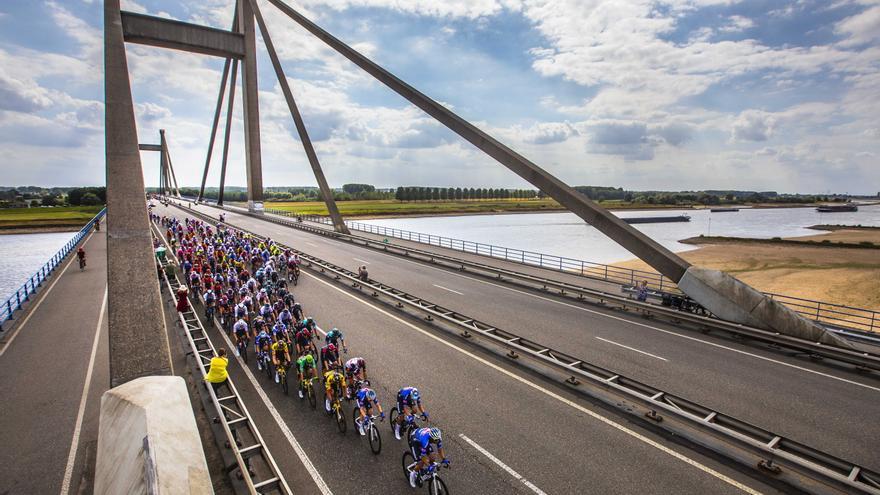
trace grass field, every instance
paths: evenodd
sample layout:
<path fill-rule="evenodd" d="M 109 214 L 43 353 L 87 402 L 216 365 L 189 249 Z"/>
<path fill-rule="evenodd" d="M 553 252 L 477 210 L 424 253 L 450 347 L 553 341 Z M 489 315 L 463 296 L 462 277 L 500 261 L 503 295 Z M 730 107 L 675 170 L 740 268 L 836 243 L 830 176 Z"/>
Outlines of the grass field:
<path fill-rule="evenodd" d="M 336 202 L 342 215 L 347 217 L 366 216 L 438 215 L 455 214 L 509 212 L 558 211 L 564 210 L 554 199 L 524 199 L 466 201 L 447 201 L 403 202 L 392 200 L 340 201 Z M 265 202 L 265 208 L 289 211 L 307 215 L 328 215 L 324 202 Z M 635 205 L 616 202 L 603 203 L 603 206 L 614 209 L 639 208 L 649 208 L 656 205 Z"/>
<path fill-rule="evenodd" d="M 72 206 L 66 207 L 26 208 L 16 208 L 0 209 L 0 229 L 21 229 L 70 226 L 71 227 L 80 227 L 85 224 L 101 210 L 103 206 Z"/>

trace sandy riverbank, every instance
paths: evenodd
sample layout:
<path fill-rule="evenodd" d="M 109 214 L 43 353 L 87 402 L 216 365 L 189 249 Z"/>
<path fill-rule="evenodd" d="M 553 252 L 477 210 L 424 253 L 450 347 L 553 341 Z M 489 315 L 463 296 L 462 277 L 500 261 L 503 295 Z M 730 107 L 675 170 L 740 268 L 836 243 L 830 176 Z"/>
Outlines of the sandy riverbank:
<path fill-rule="evenodd" d="M 725 271 L 763 291 L 864 308 L 880 309 L 880 250 L 870 249 L 763 244 L 752 242 L 746 243 L 726 242 L 722 244 L 709 244 L 692 251 L 680 253 L 682 257 L 692 264 Z M 828 240 L 832 242 L 869 242 L 880 243 L 880 231 L 852 230 L 837 230 L 824 234 L 793 238 L 797 240 Z M 641 260 L 629 260 L 614 265 L 635 269 L 652 270 Z"/>

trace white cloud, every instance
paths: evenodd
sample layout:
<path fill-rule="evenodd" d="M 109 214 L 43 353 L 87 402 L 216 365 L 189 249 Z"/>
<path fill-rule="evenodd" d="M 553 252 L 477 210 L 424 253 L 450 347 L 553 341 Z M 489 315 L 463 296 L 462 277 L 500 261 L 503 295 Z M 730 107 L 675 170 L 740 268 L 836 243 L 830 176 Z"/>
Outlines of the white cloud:
<path fill-rule="evenodd" d="M 871 43 L 876 40 L 880 39 L 880 4 L 858 14 L 847 18 L 839 22 L 835 27 L 835 32 L 845 38 L 840 45 L 850 47 Z"/>
<path fill-rule="evenodd" d="M 754 20 L 738 15 L 733 15 L 728 18 L 728 22 L 719 29 L 720 32 L 731 33 L 742 32 L 755 26 Z"/>
<path fill-rule="evenodd" d="M 773 133 L 773 129 L 776 121 L 772 114 L 757 110 L 748 110 L 741 113 L 733 123 L 731 133 L 731 139 L 734 141 L 766 141 Z"/>
<path fill-rule="evenodd" d="M 51 105 L 51 99 L 48 91 L 40 86 L 32 80 L 26 79 L 16 79 L 5 73 L 0 73 L 0 109 L 21 112 L 32 112 L 44 109 Z"/>

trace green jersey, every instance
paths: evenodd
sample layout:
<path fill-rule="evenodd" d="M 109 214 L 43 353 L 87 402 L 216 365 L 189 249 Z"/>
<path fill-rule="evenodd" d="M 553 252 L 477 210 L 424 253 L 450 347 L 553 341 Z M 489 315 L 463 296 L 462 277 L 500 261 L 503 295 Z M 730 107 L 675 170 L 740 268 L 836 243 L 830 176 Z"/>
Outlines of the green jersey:
<path fill-rule="evenodd" d="M 297 359 L 297 366 L 299 371 L 302 372 L 308 369 L 314 368 L 315 362 L 313 356 L 309 353 Z"/>

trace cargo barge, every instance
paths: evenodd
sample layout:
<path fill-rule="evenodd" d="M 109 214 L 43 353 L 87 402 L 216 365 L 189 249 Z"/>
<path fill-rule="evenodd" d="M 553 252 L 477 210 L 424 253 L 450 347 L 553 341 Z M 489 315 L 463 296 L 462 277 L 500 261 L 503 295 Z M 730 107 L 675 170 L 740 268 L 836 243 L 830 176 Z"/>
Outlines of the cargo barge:
<path fill-rule="evenodd" d="M 853 204 L 846 204 L 844 205 L 822 205 L 817 207 L 816 210 L 818 212 L 854 212 L 858 211 L 858 206 Z"/>
<path fill-rule="evenodd" d="M 668 216 L 646 217 L 642 217 L 622 218 L 622 220 L 629 224 L 656 223 L 685 222 L 689 222 L 691 217 L 687 215 L 680 215 L 676 216 Z"/>

